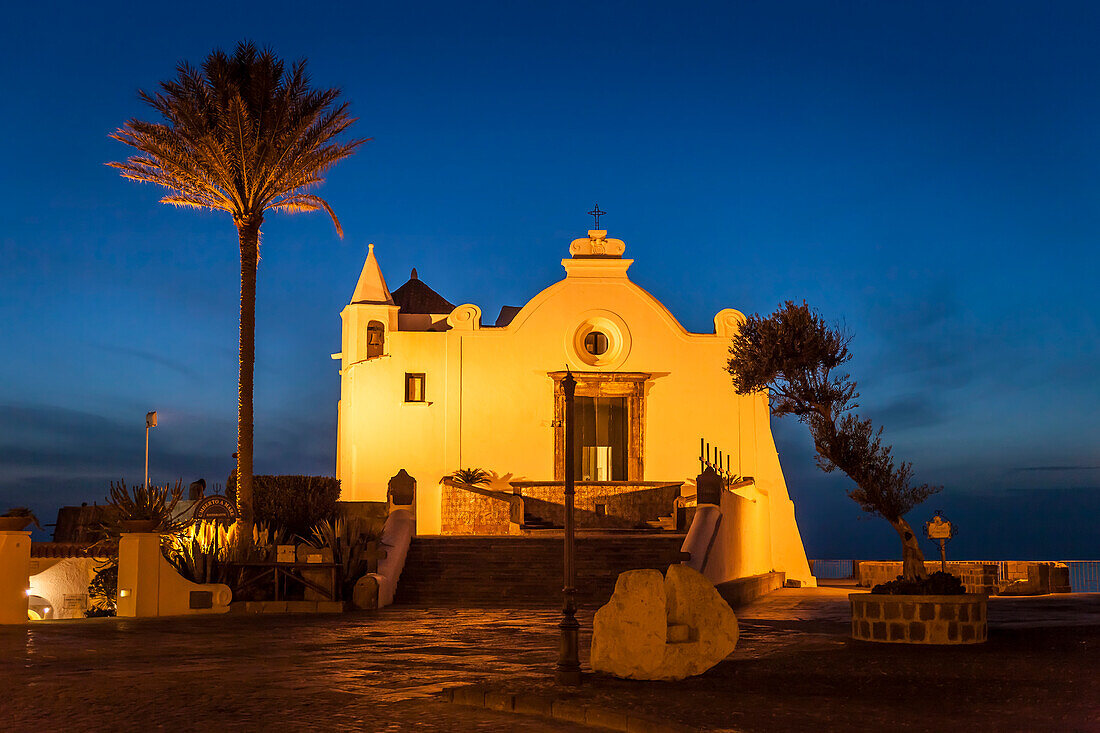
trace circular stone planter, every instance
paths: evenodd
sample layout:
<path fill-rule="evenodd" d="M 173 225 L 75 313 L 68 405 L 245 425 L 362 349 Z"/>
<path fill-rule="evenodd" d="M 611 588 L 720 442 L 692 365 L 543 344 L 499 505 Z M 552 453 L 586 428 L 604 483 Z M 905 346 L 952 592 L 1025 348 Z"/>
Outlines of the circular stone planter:
<path fill-rule="evenodd" d="M 947 595 L 885 595 L 866 593 L 853 593 L 849 595 L 852 612 L 852 638 L 875 642 L 948 645 L 981 643 L 987 640 L 987 594 Z"/>

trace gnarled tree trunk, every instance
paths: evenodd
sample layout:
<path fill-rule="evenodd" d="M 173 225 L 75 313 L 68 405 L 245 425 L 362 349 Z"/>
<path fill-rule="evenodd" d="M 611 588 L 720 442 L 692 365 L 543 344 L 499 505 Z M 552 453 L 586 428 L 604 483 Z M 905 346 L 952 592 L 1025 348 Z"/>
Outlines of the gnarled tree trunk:
<path fill-rule="evenodd" d="M 262 218 L 258 216 L 240 217 L 236 222 L 239 234 L 241 274 L 239 344 L 238 438 L 237 453 L 237 500 L 238 522 L 236 540 L 241 543 L 250 542 L 253 532 L 253 459 L 254 425 L 253 399 L 254 387 L 256 288 L 259 253 L 259 231 Z"/>
<path fill-rule="evenodd" d="M 914 581 L 928 577 L 925 565 L 925 561 L 916 536 L 909 524 L 903 517 L 891 520 L 891 524 L 898 533 L 903 542 L 903 570 L 902 575 L 906 581 Z"/>

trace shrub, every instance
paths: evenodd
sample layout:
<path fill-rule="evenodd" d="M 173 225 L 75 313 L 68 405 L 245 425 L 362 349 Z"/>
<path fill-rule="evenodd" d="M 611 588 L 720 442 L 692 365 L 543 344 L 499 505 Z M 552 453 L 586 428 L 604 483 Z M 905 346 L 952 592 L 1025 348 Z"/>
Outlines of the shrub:
<path fill-rule="evenodd" d="M 324 520 L 334 520 L 337 513 L 337 502 L 340 492 L 339 481 L 333 477 L 315 476 L 283 476 L 255 475 L 253 479 L 253 513 L 256 522 L 302 536 L 310 536 L 313 526 Z M 226 495 L 236 504 L 236 476 L 232 473 L 226 488 Z"/>
<path fill-rule="evenodd" d="M 900 595 L 962 595 L 966 592 L 961 580 L 957 577 L 946 572 L 936 571 L 926 578 L 917 580 L 908 580 L 903 576 L 898 576 L 895 580 L 874 586 L 871 592 L 875 594 Z"/>
<path fill-rule="evenodd" d="M 90 606 L 85 612 L 86 617 L 93 617 L 112 616 L 116 615 L 117 606 L 116 602 L 118 578 L 118 567 L 116 559 L 111 559 L 98 566 L 88 588 Z"/>

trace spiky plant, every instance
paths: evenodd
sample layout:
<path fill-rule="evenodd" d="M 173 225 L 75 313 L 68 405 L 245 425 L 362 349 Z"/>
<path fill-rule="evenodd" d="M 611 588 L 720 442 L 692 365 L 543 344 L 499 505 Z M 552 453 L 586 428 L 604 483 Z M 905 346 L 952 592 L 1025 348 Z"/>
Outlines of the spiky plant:
<path fill-rule="evenodd" d="M 39 530 L 43 530 L 43 528 L 33 511 L 26 507 L 13 507 L 0 516 L 10 518 L 21 518 L 26 519 L 29 523 L 33 523 Z"/>
<path fill-rule="evenodd" d="M 131 520 L 146 520 L 154 522 L 154 531 L 164 536 L 169 537 L 183 533 L 192 520 L 177 515 L 175 509 L 182 496 L 182 480 L 178 480 L 175 488 L 167 484 L 163 486 L 135 486 L 132 491 L 127 487 L 123 479 L 116 484 L 111 482 L 106 502 L 114 510 L 107 531 L 108 535 L 117 537 L 122 528 L 119 522 Z"/>
<path fill-rule="evenodd" d="M 489 472 L 478 468 L 458 469 L 446 477 L 453 483 L 476 487 L 479 486 L 487 486 L 491 484 L 491 476 Z"/>
<path fill-rule="evenodd" d="M 323 174 L 339 161 L 351 155 L 365 140 L 336 141 L 354 122 L 337 89 L 311 89 L 304 59 L 294 63 L 288 71 L 272 50 L 259 51 L 252 42 L 240 42 L 232 56 L 215 49 L 198 69 L 185 62 L 178 64 L 176 78 L 161 83 L 159 93 L 139 92 L 139 97 L 163 118 L 161 123 L 132 119 L 110 136 L 139 151 L 124 161 L 108 163 L 121 171 L 122 177 L 170 189 L 160 202 L 177 206 L 229 212 L 238 231 L 240 257 L 239 395 L 237 464 L 239 535 L 245 542 L 252 535 L 253 385 L 255 354 L 255 301 L 261 224 L 267 211 L 295 212 L 323 210 L 329 214 L 340 237 L 343 230 L 329 203 L 310 191 L 324 181 Z"/>
<path fill-rule="evenodd" d="M 372 531 L 368 522 L 358 517 L 337 517 L 335 521 L 323 520 L 313 527 L 313 541 L 310 545 L 320 548 L 328 547 L 332 549 L 334 562 L 340 565 L 342 573 L 344 598 L 348 598 L 356 582 L 367 573 L 371 571 L 371 562 L 376 559 L 379 537 Z"/>

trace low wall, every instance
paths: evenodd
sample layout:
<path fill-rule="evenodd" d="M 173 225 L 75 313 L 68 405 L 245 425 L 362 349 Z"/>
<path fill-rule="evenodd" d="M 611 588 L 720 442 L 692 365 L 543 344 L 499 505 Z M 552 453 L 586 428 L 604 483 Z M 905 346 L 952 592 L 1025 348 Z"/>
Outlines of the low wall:
<path fill-rule="evenodd" d="M 1064 564 L 1051 561 L 949 561 L 946 565 L 949 573 L 960 578 L 967 593 L 996 595 L 1004 591 L 1037 594 L 1070 592 L 1068 568 Z M 902 562 L 864 561 L 858 563 L 857 577 L 860 586 L 870 587 L 893 580 L 902 573 Z M 941 570 L 940 561 L 925 561 L 925 567 L 928 574 Z"/>
<path fill-rule="evenodd" d="M 758 575 L 740 578 L 722 583 L 715 586 L 721 596 L 734 609 L 745 605 L 758 598 L 784 586 L 785 582 L 785 572 L 771 572 Z"/>
<path fill-rule="evenodd" d="M 82 618 L 89 605 L 89 585 L 94 577 L 96 569 L 104 562 L 104 558 L 81 557 L 59 558 L 39 558 L 31 556 L 29 586 L 32 595 L 41 597 L 48 601 L 52 610 L 48 617 L 57 619 Z"/>
<path fill-rule="evenodd" d="M 987 639 L 987 596 L 978 594 L 946 596 L 932 596 L 879 595 L 867 593 L 853 593 L 849 595 L 852 611 L 851 638 L 867 641 L 898 643 L 947 645 L 982 643 Z"/>
<path fill-rule="evenodd" d="M 441 533 L 447 535 L 509 535 L 510 514 L 511 508 L 509 501 L 445 484 L 442 487 L 442 506 Z"/>
<path fill-rule="evenodd" d="M 574 504 L 576 526 L 580 528 L 647 528 L 646 522 L 676 514 L 675 500 L 680 496 L 682 483 L 664 482 L 585 482 L 575 484 Z M 556 525 L 564 525 L 564 486 L 557 482 L 514 481 L 510 486 L 524 498 L 525 512 Z"/>

